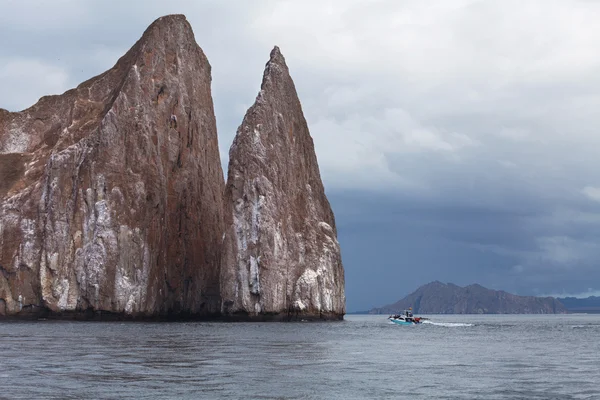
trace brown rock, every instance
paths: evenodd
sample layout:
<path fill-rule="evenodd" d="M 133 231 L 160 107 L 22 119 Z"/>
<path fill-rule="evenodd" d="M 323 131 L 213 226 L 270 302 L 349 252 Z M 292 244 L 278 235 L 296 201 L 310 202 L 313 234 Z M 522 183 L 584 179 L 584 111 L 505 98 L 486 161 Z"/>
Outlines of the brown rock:
<path fill-rule="evenodd" d="M 235 316 L 246 315 L 252 318 L 264 318 L 268 317 L 284 319 L 289 317 L 339 319 L 345 312 L 344 275 L 333 213 L 324 192 L 313 144 L 294 85 L 284 59 L 276 46 L 266 66 L 261 89 L 253 106 L 248 110 L 231 147 L 225 203 L 233 208 L 232 215 L 226 215 L 227 232 L 221 278 L 222 309 L 225 315 Z"/>
<path fill-rule="evenodd" d="M 210 87 L 211 82 L 210 65 L 195 41 L 191 27 L 184 16 L 166 16 L 155 21 L 125 56 L 110 70 L 61 95 L 44 97 L 29 109 L 14 114 L 0 109 L 0 315 L 13 315 L 46 310 L 59 314 L 104 311 L 133 316 L 202 315 L 219 312 L 219 274 L 223 229 L 223 180 Z"/>

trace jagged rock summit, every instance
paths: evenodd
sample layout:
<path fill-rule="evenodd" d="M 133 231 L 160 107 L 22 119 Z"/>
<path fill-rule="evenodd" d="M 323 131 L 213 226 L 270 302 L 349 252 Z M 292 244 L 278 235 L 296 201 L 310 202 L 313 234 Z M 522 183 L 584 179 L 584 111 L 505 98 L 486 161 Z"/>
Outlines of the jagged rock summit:
<path fill-rule="evenodd" d="M 224 186 L 211 93 L 211 69 L 207 59 L 195 40 L 191 27 L 183 15 L 173 15 L 159 18 L 146 30 L 142 37 L 113 68 L 61 95 L 44 97 L 29 109 L 14 114 L 0 109 L 0 315 L 46 314 L 79 316 L 101 312 L 132 316 L 209 315 L 220 312 L 219 273 L 224 225 L 222 192 Z"/>
<path fill-rule="evenodd" d="M 226 231 L 224 257 L 221 272 L 222 311 L 226 315 L 281 319 L 296 317 L 300 318 L 341 319 L 345 311 L 344 275 L 333 213 L 324 191 L 313 144 L 297 93 L 284 58 L 279 49 L 275 47 L 265 68 L 261 89 L 254 104 L 247 112 L 230 149 L 228 176 L 225 193 L 225 207 L 233 212 L 226 215 Z"/>

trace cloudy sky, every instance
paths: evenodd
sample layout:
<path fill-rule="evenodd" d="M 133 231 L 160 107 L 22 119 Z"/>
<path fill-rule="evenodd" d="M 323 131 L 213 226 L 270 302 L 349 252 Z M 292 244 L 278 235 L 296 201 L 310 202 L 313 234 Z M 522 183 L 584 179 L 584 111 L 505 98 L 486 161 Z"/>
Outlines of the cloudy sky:
<path fill-rule="evenodd" d="M 229 146 L 247 108 L 253 103 L 271 47 L 278 44 L 285 56 L 297 87 L 314 140 L 324 183 L 336 215 L 346 271 L 348 310 L 363 310 L 395 301 L 432 279 L 461 285 L 474 283 L 519 294 L 587 294 L 600 291 L 600 24 L 600 1 L 478 1 L 474 0 L 404 1 L 192 1 L 30 1 L 4 0 L 0 4 L 0 106 L 14 112 L 34 104 L 41 95 L 60 93 L 111 67 L 133 44 L 156 17 L 172 13 L 185 13 L 213 68 L 213 89 L 222 159 L 226 166 Z"/>

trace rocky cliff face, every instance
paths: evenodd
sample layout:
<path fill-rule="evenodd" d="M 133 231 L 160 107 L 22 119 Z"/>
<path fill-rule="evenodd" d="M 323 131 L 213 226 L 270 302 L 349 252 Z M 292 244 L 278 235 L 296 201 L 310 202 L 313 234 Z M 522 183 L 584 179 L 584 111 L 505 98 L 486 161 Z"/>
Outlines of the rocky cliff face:
<path fill-rule="evenodd" d="M 501 291 L 491 290 L 475 284 L 464 287 L 460 287 L 451 283 L 445 284 L 436 281 L 420 287 L 417 290 L 396 303 L 379 308 L 374 309 L 369 313 L 382 314 L 389 314 L 399 312 L 410 307 L 413 308 L 414 313 L 431 314 L 543 314 L 564 313 L 568 311 L 556 298 L 548 297 L 518 296 Z"/>
<path fill-rule="evenodd" d="M 231 207 L 233 213 L 227 216 L 224 258 L 221 274 L 222 311 L 227 315 L 247 315 L 251 318 L 287 318 L 291 317 L 337 319 L 345 314 L 344 275 L 333 213 L 324 192 L 313 144 L 292 79 L 280 50 L 275 47 L 266 66 L 260 92 L 254 105 L 248 110 L 231 147 L 225 198 L 226 207 Z"/>
<path fill-rule="evenodd" d="M 14 114 L 0 109 L 0 315 L 14 315 L 45 310 L 58 314 L 103 311 L 133 315 L 193 314 L 204 315 L 219 311 L 219 275 L 223 230 L 223 181 L 210 86 L 210 65 L 195 41 L 191 27 L 183 16 L 168 16 L 156 20 L 133 47 L 112 69 L 59 96 L 45 97 L 29 109 Z"/>

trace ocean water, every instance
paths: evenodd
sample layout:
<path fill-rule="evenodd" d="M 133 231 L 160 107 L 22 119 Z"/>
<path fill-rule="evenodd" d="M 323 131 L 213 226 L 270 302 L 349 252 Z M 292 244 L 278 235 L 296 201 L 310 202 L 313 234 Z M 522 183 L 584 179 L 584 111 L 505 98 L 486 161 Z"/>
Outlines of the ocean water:
<path fill-rule="evenodd" d="M 348 315 L 344 322 L 252 323 L 112 323 L 55 321 L 0 323 L 0 399 L 390 399 L 397 398 L 430 399 L 600 399 L 600 315 L 488 316 L 448 315 L 431 317 L 431 323 L 415 326 L 399 326 L 389 323 L 384 316 Z"/>

